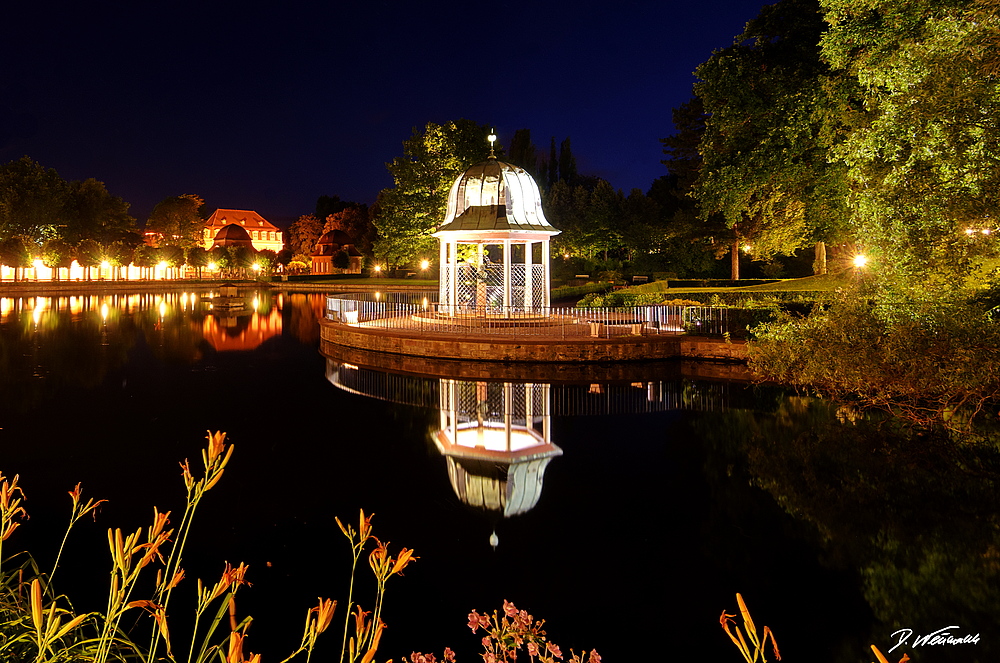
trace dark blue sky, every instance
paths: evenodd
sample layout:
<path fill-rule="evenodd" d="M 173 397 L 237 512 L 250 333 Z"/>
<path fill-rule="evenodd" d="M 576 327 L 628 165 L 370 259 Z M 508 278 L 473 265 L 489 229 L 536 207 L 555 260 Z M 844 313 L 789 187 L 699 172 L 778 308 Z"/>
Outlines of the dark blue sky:
<path fill-rule="evenodd" d="M 0 48 L 0 163 L 27 155 L 69 180 L 95 177 L 132 204 L 132 213 L 142 222 L 159 199 L 183 193 L 199 193 L 210 207 L 250 208 L 276 220 L 311 212 L 319 195 L 332 195 L 369 204 L 391 181 L 384 164 L 399 155 L 413 127 L 462 118 L 495 125 L 504 144 L 518 128 L 528 128 L 537 147 L 547 151 L 549 139 L 570 137 L 580 172 L 604 177 L 619 189 L 646 188 L 663 172 L 660 138 L 671 133 L 670 110 L 690 98 L 693 70 L 717 48 L 727 46 L 765 3 L 758 0 L 688 0 L 520 3 L 367 1 L 310 3 L 170 3 L 104 2 L 42 2 L 7 6 Z"/>

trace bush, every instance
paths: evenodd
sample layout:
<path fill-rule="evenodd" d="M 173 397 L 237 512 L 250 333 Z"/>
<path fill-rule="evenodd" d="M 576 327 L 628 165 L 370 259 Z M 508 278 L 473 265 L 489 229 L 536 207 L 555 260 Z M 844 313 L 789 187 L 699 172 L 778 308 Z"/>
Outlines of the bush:
<path fill-rule="evenodd" d="M 906 417 L 923 427 L 939 423 L 958 429 L 965 428 L 985 405 L 1000 397 L 1000 330 L 982 307 L 960 304 L 923 303 L 919 304 L 878 305 L 856 296 L 846 296 L 830 306 L 816 306 L 805 318 L 783 313 L 774 321 L 754 328 L 757 339 L 749 345 L 749 366 L 759 377 L 801 387 L 806 387 L 834 397 L 855 399 L 865 406 L 880 408 Z"/>

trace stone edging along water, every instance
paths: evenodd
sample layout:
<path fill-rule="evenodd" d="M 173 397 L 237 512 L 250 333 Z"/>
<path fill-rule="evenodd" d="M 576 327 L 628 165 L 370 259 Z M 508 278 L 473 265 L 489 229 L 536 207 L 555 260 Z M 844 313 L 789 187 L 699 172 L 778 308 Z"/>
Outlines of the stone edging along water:
<path fill-rule="evenodd" d="M 680 358 L 712 359 L 743 362 L 747 358 L 745 341 L 675 334 L 620 336 L 609 338 L 584 338 L 560 339 L 501 337 L 486 338 L 446 334 L 418 333 L 380 328 L 364 328 L 323 320 L 320 331 L 322 341 L 363 351 L 410 356 L 488 362 L 577 363 L 634 362 Z"/>

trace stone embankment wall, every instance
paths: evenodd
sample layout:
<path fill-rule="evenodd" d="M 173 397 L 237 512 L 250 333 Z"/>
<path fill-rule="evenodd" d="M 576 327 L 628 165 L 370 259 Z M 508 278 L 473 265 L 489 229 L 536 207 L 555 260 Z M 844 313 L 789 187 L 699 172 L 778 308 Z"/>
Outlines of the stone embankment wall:
<path fill-rule="evenodd" d="M 744 341 L 727 342 L 723 339 L 677 335 L 622 336 L 609 338 L 549 339 L 536 338 L 526 339 L 496 337 L 486 340 L 442 334 L 410 334 L 383 329 L 362 328 L 325 321 L 321 324 L 321 338 L 326 342 L 367 351 L 405 355 L 491 362 L 552 362 L 556 363 L 646 361 L 681 357 L 741 361 L 746 360 L 746 346 Z"/>

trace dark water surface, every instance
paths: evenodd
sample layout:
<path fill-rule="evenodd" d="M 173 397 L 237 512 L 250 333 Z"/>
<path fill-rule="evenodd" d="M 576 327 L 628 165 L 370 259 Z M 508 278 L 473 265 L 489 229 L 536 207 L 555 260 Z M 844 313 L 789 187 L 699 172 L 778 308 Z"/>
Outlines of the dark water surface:
<path fill-rule="evenodd" d="M 492 611 L 508 599 L 541 619 L 563 651 L 598 648 L 605 661 L 675 659 L 739 661 L 738 653 L 718 625 L 721 611 L 736 612 L 735 592 L 743 593 L 758 625 L 774 629 L 784 660 L 871 661 L 870 642 L 889 650 L 905 627 L 915 634 L 889 657 L 924 661 L 996 661 L 1000 634 L 1000 502 L 996 445 L 914 435 L 888 423 L 859 418 L 850 410 L 772 388 L 685 379 L 679 364 L 637 368 L 635 379 L 601 379 L 510 384 L 390 375 L 318 351 L 322 295 L 247 291 L 247 310 L 223 316 L 210 313 L 207 293 L 61 298 L 0 298 L 0 472 L 21 477 L 31 519 L 5 543 L 4 553 L 28 547 L 45 570 L 52 562 L 70 505 L 65 492 L 81 480 L 86 495 L 109 499 L 95 522 L 80 521 L 55 582 L 82 609 L 101 609 L 108 570 L 106 528 L 147 526 L 154 505 L 179 515 L 185 497 L 177 461 L 198 462 L 206 430 L 224 430 L 237 448 L 225 475 L 199 511 L 187 554 L 188 590 L 172 599 L 172 616 L 193 605 L 193 578 L 215 582 L 225 561 L 249 563 L 252 588 L 241 590 L 238 611 L 255 615 L 248 647 L 277 662 L 297 644 L 305 611 L 321 596 L 345 600 L 349 549 L 333 518 L 355 521 L 359 507 L 373 513 L 376 536 L 415 550 L 420 559 L 389 583 L 384 617 L 388 624 L 378 661 L 451 646 L 465 663 L 478 660 L 479 639 L 464 626 L 469 610 Z M 448 423 L 441 413 L 442 393 L 451 393 L 472 419 L 503 421 L 503 403 L 524 402 L 525 389 L 532 394 L 531 427 L 549 451 L 538 490 L 526 492 L 510 461 L 449 460 L 434 441 Z M 979 644 L 912 646 L 916 637 L 949 626 L 951 635 L 980 634 Z M 508 507 L 488 508 L 454 486 L 491 486 L 505 492 Z M 368 568 L 359 573 L 362 606 L 371 609 Z M 334 634 L 319 650 L 334 659 L 340 639 Z"/>

